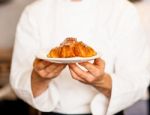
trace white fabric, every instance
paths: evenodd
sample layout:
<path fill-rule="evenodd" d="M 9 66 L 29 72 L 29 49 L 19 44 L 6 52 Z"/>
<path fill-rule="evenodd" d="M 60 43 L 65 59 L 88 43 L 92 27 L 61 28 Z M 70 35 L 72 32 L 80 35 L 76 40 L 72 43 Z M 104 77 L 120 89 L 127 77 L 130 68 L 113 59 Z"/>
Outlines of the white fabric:
<path fill-rule="evenodd" d="M 111 115 L 131 105 L 143 96 L 149 83 L 149 59 L 150 59 L 148 46 L 146 40 L 139 24 L 137 12 L 133 6 L 125 0 L 83 0 L 80 2 L 72 2 L 68 0 L 39 0 L 28 6 L 24 11 L 19 22 L 17 29 L 14 51 L 12 63 L 11 75 L 10 82 L 17 95 L 32 106 L 39 110 L 47 112 L 52 111 L 63 113 L 88 113 L 92 112 L 93 115 Z M 75 37 L 91 46 L 99 53 L 106 63 L 106 72 L 111 75 L 113 83 L 111 99 L 107 99 L 103 94 L 99 92 L 91 86 L 83 84 L 73 79 L 72 78 L 67 68 L 55 79 L 49 84 L 49 88 L 42 94 L 36 98 L 33 97 L 31 87 L 31 78 L 32 64 L 38 51 L 44 49 L 50 49 L 63 41 L 67 37 Z"/>

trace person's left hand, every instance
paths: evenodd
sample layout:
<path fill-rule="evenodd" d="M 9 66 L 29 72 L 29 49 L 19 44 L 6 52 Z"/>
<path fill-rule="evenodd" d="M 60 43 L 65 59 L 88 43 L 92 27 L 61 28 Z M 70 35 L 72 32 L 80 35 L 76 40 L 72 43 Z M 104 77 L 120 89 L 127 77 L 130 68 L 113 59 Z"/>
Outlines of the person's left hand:
<path fill-rule="evenodd" d="M 72 76 L 74 79 L 86 84 L 92 85 L 93 86 L 100 91 L 105 95 L 108 97 L 110 97 L 111 93 L 112 85 L 111 77 L 106 73 L 105 72 L 105 63 L 102 59 L 98 58 L 96 59 L 95 59 L 93 64 L 89 62 L 79 63 L 79 65 L 83 67 L 88 71 L 86 71 L 82 69 L 76 64 L 69 64 L 69 66 L 70 72 Z"/>

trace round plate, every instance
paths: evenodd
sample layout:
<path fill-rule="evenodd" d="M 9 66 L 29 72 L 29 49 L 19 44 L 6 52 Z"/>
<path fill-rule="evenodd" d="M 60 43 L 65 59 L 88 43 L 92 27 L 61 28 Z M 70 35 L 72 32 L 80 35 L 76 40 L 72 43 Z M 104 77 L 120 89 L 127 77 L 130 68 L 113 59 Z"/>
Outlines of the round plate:
<path fill-rule="evenodd" d="M 90 57 L 86 57 L 82 58 L 84 57 L 79 57 L 65 58 L 51 58 L 47 57 L 47 55 L 49 51 L 41 51 L 35 56 L 39 59 L 40 59 L 51 62 L 56 63 L 78 63 L 90 61 L 95 59 L 99 57 L 99 55 L 97 55 Z"/>

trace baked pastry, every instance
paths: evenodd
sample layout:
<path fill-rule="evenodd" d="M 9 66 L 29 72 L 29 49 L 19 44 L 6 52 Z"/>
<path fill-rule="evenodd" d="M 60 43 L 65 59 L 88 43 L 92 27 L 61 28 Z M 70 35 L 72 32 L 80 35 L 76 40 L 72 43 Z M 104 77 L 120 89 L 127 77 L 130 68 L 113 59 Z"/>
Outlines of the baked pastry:
<path fill-rule="evenodd" d="M 92 48 L 89 46 L 88 46 L 82 42 L 81 41 L 79 42 L 74 38 L 67 38 L 59 45 L 61 46 L 56 47 L 51 49 L 47 56 L 50 58 L 63 58 L 78 57 L 90 57 L 96 55 L 96 53 L 93 48 Z"/>
<path fill-rule="evenodd" d="M 77 57 L 90 57 L 96 55 L 96 53 L 93 48 L 90 47 L 86 45 L 82 42 L 77 42 L 75 45 L 74 52 Z"/>

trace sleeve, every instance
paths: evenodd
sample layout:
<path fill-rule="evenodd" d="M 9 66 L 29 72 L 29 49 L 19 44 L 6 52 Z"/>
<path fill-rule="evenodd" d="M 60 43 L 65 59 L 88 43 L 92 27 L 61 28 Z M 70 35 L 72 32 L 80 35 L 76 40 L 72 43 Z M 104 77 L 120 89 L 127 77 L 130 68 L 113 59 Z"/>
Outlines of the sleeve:
<path fill-rule="evenodd" d="M 120 18 L 118 20 L 117 24 L 117 28 L 113 37 L 114 45 L 115 58 L 114 61 L 114 72 L 108 74 L 110 74 L 112 78 L 112 88 L 111 99 L 107 99 L 104 95 L 102 100 L 100 94 L 96 95 L 92 103 L 92 110 L 94 115 L 99 115 L 102 110 L 98 108 L 103 101 L 103 106 L 108 107 L 103 110 L 107 112 L 103 114 L 112 115 L 120 111 L 125 109 L 133 104 L 142 98 L 147 89 L 148 86 L 150 82 L 150 48 L 147 41 L 148 40 L 145 35 L 145 34 L 140 25 L 138 14 L 136 10 L 131 4 L 127 4 L 127 6 L 121 14 Z"/>
<path fill-rule="evenodd" d="M 26 102 L 30 105 L 39 110 L 47 112 L 47 111 L 51 111 L 54 109 L 58 102 L 58 93 L 54 83 L 52 81 L 49 85 L 49 88 L 42 94 L 34 99 L 31 88 L 31 75 L 33 67 L 32 64 L 35 58 L 36 53 L 38 52 L 39 46 L 40 41 L 37 28 L 38 29 L 36 21 L 33 13 L 31 13 L 32 10 L 28 9 L 31 7 L 27 7 L 24 11 L 18 24 L 17 29 L 15 42 L 13 54 L 11 69 L 10 80 L 11 85 L 18 97 L 25 101 Z"/>

